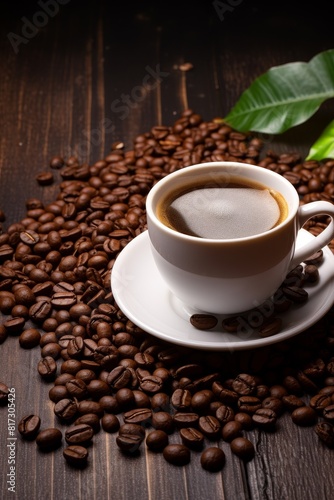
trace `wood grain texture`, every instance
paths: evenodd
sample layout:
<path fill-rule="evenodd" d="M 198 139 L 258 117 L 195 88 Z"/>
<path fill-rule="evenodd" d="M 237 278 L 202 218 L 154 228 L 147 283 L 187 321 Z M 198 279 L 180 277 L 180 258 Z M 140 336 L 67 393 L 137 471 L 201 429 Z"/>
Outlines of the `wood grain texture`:
<path fill-rule="evenodd" d="M 8 37 L 9 32 L 21 35 L 25 19 L 32 19 L 41 8 L 37 2 L 12 2 L 8 0 L 1 4 L 0 73 L 0 208 L 6 212 L 6 226 L 25 217 L 25 199 L 35 196 L 47 204 L 57 198 L 60 176 L 55 172 L 56 183 L 42 189 L 34 180 L 38 172 L 48 170 L 50 157 L 76 155 L 84 162 L 91 163 L 106 156 L 113 141 L 123 141 L 127 149 L 131 149 L 135 136 L 148 131 L 155 124 L 170 124 L 189 106 L 208 120 L 225 115 L 254 78 L 272 66 L 296 60 L 307 60 L 321 50 L 332 48 L 333 41 L 331 21 L 322 2 L 303 10 L 286 2 L 277 3 L 240 1 L 220 20 L 212 2 L 119 2 L 70 0 L 33 36 L 15 53 Z M 190 464 L 183 468 L 172 467 L 161 456 L 142 449 L 139 457 L 124 457 L 116 446 L 115 436 L 101 432 L 95 436 L 87 469 L 79 471 L 65 465 L 61 452 L 42 454 L 34 444 L 17 439 L 17 498 L 43 500 L 63 499 L 162 500 L 328 500 L 334 492 L 333 451 L 320 447 L 312 428 L 298 429 L 287 416 L 282 418 L 277 432 L 273 434 L 250 432 L 249 437 L 256 445 L 256 458 L 246 465 L 230 453 L 227 443 L 220 444 L 226 453 L 226 464 L 221 473 L 211 474 L 200 468 L 200 453 L 194 453 Z M 0 348 L 0 380 L 16 390 L 16 419 L 31 412 L 41 415 L 43 427 L 57 425 L 48 393 L 50 386 L 40 380 L 35 368 L 40 356 L 38 348 L 30 351 L 20 349 L 16 338 L 11 336 Z M 293 150 L 304 154 L 333 114 L 333 103 L 327 103 L 309 123 L 278 137 L 265 137 L 266 146 L 279 152 Z M 7 489 L 6 467 L 7 413 L 0 407 L 0 498 L 5 499 L 14 497 Z M 182 63 L 192 63 L 193 69 L 187 72 L 179 70 Z"/>

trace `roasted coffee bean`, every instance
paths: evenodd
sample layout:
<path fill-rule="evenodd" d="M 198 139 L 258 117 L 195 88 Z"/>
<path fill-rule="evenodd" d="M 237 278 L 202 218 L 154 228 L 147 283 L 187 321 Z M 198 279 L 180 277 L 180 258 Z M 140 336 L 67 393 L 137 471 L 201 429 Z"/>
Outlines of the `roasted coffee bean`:
<path fill-rule="evenodd" d="M 210 472 L 219 472 L 224 467 L 225 463 L 225 455 L 224 451 L 220 448 L 216 447 L 208 447 L 202 452 L 201 456 L 200 461 L 202 468 Z"/>
<path fill-rule="evenodd" d="M 215 413 L 216 417 L 223 426 L 227 423 L 233 420 L 235 415 L 234 410 L 230 407 L 226 405 L 222 404 L 217 409 Z"/>
<path fill-rule="evenodd" d="M 35 328 L 28 328 L 21 333 L 19 337 L 19 343 L 22 348 L 29 349 L 36 347 L 40 344 L 41 337 L 41 333 Z"/>
<path fill-rule="evenodd" d="M 310 407 L 312 408 L 319 413 L 322 413 L 323 410 L 331 404 L 331 397 L 327 395 L 323 394 L 319 394 L 312 396 L 309 402 Z"/>
<path fill-rule="evenodd" d="M 65 431 L 65 439 L 68 444 L 73 445 L 80 445 L 89 443 L 93 437 L 94 433 L 93 429 L 90 425 L 83 423 L 74 425 L 69 428 Z"/>
<path fill-rule="evenodd" d="M 244 437 L 237 437 L 230 443 L 231 449 L 232 452 L 241 459 L 246 462 L 252 460 L 255 454 L 255 451 L 253 443 L 248 439 Z"/>
<path fill-rule="evenodd" d="M 239 412 L 235 414 L 234 419 L 235 421 L 240 423 L 242 427 L 242 429 L 246 430 L 250 430 L 254 427 L 253 422 L 252 416 L 249 414 L 241 412 Z"/>
<path fill-rule="evenodd" d="M 180 444 L 168 444 L 163 451 L 163 456 L 165 460 L 174 465 L 181 466 L 187 465 L 190 461 L 191 457 L 189 448 L 187 446 Z"/>
<path fill-rule="evenodd" d="M 86 424 L 92 427 L 94 434 L 95 434 L 100 431 L 101 426 L 100 424 L 100 420 L 99 416 L 93 413 L 90 414 L 88 413 L 81 416 L 74 421 L 74 425 L 82 424 Z"/>
<path fill-rule="evenodd" d="M 123 452 L 134 453 L 136 452 L 142 443 L 145 437 L 145 431 L 143 427 L 137 424 L 124 424 L 120 426 L 118 435 L 116 439 L 116 443 Z"/>
<path fill-rule="evenodd" d="M 264 338 L 270 336 L 275 335 L 281 331 L 282 325 L 282 318 L 278 317 L 274 317 L 266 321 L 259 327 L 258 331 L 260 336 Z M 306 297 L 305 302 L 307 299 Z"/>
<path fill-rule="evenodd" d="M 323 416 L 327 421 L 334 422 L 334 404 L 331 404 L 323 408 L 322 414 Z"/>
<path fill-rule="evenodd" d="M 173 393 L 171 397 L 171 403 L 174 408 L 179 411 L 187 411 L 191 408 L 191 404 L 192 398 L 190 391 L 186 389 L 176 389 Z"/>
<path fill-rule="evenodd" d="M 217 325 L 218 321 L 218 320 L 215 316 L 207 314 L 193 314 L 190 318 L 190 323 L 196 328 L 200 330 L 208 330 L 213 328 Z"/>
<path fill-rule="evenodd" d="M 13 317 L 4 321 L 3 325 L 6 329 L 7 333 L 10 335 L 16 335 L 21 334 L 25 324 L 25 319 L 22 317 Z"/>
<path fill-rule="evenodd" d="M 36 323 L 41 323 L 46 320 L 45 319 L 49 317 L 52 308 L 51 304 L 49 300 L 42 300 L 38 302 L 37 302 L 30 307 L 29 311 L 29 315 L 31 319 L 32 320 Z"/>
<path fill-rule="evenodd" d="M 140 388 L 145 392 L 150 394 L 154 394 L 160 392 L 163 386 L 163 381 L 160 377 L 152 375 L 148 375 L 144 377 L 143 377 L 140 382 Z"/>
<path fill-rule="evenodd" d="M 146 408 L 138 408 L 140 409 L 135 409 L 128 411 L 123 414 L 123 419 L 125 423 L 129 423 L 140 424 L 147 422 L 152 418 L 152 412 L 150 409 Z"/>
<path fill-rule="evenodd" d="M 50 172 L 41 172 L 36 176 L 36 180 L 38 183 L 39 184 L 43 186 L 52 184 L 54 179 L 53 174 Z"/>
<path fill-rule="evenodd" d="M 34 231 L 28 229 L 23 231 L 20 234 L 20 238 L 22 242 L 28 245 L 32 245 L 33 246 L 37 244 L 39 240 L 39 234 Z"/>
<path fill-rule="evenodd" d="M 52 451 L 60 447 L 62 440 L 62 434 L 60 430 L 56 428 L 48 428 L 39 432 L 36 438 L 36 443 L 41 450 L 45 452 Z"/>
<path fill-rule="evenodd" d="M 251 414 L 255 413 L 257 410 L 261 408 L 261 401 L 259 398 L 252 396 L 241 396 L 238 401 L 238 405 L 239 411 Z"/>
<path fill-rule="evenodd" d="M 187 446 L 189 448 L 197 451 L 202 449 L 204 442 L 204 436 L 198 429 L 191 427 L 187 427 L 180 429 L 180 434 L 183 444 Z"/>
<path fill-rule="evenodd" d="M 222 434 L 221 432 L 222 437 L 225 441 L 230 442 L 237 437 L 241 436 L 242 434 L 242 430 L 243 428 L 241 423 L 234 420 L 233 421 L 227 422 L 222 428 Z"/>
<path fill-rule="evenodd" d="M 56 403 L 54 407 L 54 412 L 55 414 L 60 420 L 65 421 L 70 421 L 74 419 L 77 415 L 78 411 L 78 406 L 76 402 L 68 398 L 64 398 Z"/>
<path fill-rule="evenodd" d="M 20 420 L 18 426 L 18 430 L 22 437 L 27 440 L 31 440 L 35 439 L 38 433 L 40 427 L 41 421 L 39 416 L 32 414 L 24 417 Z"/>
<path fill-rule="evenodd" d="M 120 423 L 119 420 L 116 415 L 110 414 L 105 414 L 101 419 L 101 424 L 104 431 L 110 433 L 114 433 L 118 431 L 120 427 Z"/>
<path fill-rule="evenodd" d="M 151 423 L 153 428 L 157 430 L 162 430 L 169 434 L 174 431 L 175 423 L 175 413 L 174 417 L 169 413 L 165 411 L 160 411 L 152 413 L 152 418 Z"/>
<path fill-rule="evenodd" d="M 77 404 L 77 409 L 79 414 L 82 415 L 93 413 L 101 417 L 103 416 L 104 411 L 100 403 L 95 401 L 87 400 L 82 400 L 84 401 L 79 401 Z"/>
<path fill-rule="evenodd" d="M 7 385 L 1 382 L 0 383 L 0 405 L 6 405 L 8 401 L 8 397 L 10 393 L 10 391 Z"/>
<path fill-rule="evenodd" d="M 205 436 L 211 440 L 213 440 L 217 439 L 221 431 L 221 425 L 219 421 L 216 417 L 209 415 L 207 416 L 202 416 L 199 418 L 198 425 L 199 429 Z"/>
<path fill-rule="evenodd" d="M 316 411 L 312 408 L 308 406 L 304 406 L 296 409 L 292 412 L 291 416 L 292 420 L 296 425 L 301 426 L 311 426 L 315 424 L 317 420 L 317 415 Z"/>
<path fill-rule="evenodd" d="M 77 378 L 72 378 L 74 379 L 69 380 L 65 385 L 68 392 L 72 397 L 78 399 L 76 400 L 81 400 L 88 396 L 88 392 L 86 383 L 82 380 Z"/>
<path fill-rule="evenodd" d="M 86 466 L 88 458 L 89 453 L 87 449 L 83 446 L 79 445 L 70 445 L 63 450 L 63 455 L 67 463 L 74 467 L 82 468 L 82 467 Z"/>
<path fill-rule="evenodd" d="M 57 371 L 57 366 L 56 362 L 53 357 L 49 356 L 46 356 L 39 361 L 37 367 L 38 372 L 41 377 L 46 380 L 50 380 L 54 378 L 55 378 Z"/>
<path fill-rule="evenodd" d="M 170 405 L 170 398 L 168 394 L 160 392 L 153 394 L 151 398 L 151 407 L 153 411 L 166 411 L 169 409 Z"/>
<path fill-rule="evenodd" d="M 271 431 L 275 428 L 277 420 L 277 414 L 271 409 L 267 407 L 268 408 L 261 408 L 256 411 L 252 416 L 253 422 L 259 427 L 268 431 Z"/>
<path fill-rule="evenodd" d="M 271 396 L 269 396 L 263 400 L 261 405 L 263 409 L 266 409 L 274 411 L 277 416 L 280 416 L 284 410 L 284 404 L 282 400 L 278 398 Z"/>
<path fill-rule="evenodd" d="M 155 452 L 161 452 L 168 445 L 169 441 L 168 434 L 162 430 L 153 430 L 147 434 L 145 442 L 148 449 Z"/>
<path fill-rule="evenodd" d="M 256 381 L 254 377 L 248 374 L 239 374 L 234 380 L 232 384 L 232 389 L 237 393 L 244 396 L 251 395 L 255 392 L 256 385 Z"/>
<path fill-rule="evenodd" d="M 238 394 L 234 391 L 226 388 L 220 382 L 216 381 L 212 383 L 212 389 L 217 398 L 223 403 L 227 405 L 233 405 L 237 403 L 239 398 Z"/>
<path fill-rule="evenodd" d="M 294 395 L 285 395 L 287 396 L 283 396 L 282 401 L 284 405 L 284 406 L 289 412 L 293 412 L 294 410 L 303 406 L 305 406 L 305 404 L 302 399 Z"/>
<path fill-rule="evenodd" d="M 315 427 L 315 431 L 320 440 L 324 443 L 327 447 L 332 448 L 334 447 L 334 427 L 331 423 L 325 422 L 319 422 Z"/>
<path fill-rule="evenodd" d="M 300 287 L 296 286 L 291 286 L 287 287 L 283 287 L 282 289 L 283 293 L 286 297 L 294 302 L 294 303 L 301 304 L 306 302 L 308 298 L 308 292 L 304 289 Z"/>

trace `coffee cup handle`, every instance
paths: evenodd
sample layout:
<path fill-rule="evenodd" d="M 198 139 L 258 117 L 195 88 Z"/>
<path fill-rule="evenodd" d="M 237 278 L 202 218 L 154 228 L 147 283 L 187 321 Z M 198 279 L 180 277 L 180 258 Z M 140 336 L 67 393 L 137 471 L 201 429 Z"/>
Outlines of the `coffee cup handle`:
<path fill-rule="evenodd" d="M 334 205 L 326 201 L 316 201 L 300 206 L 298 210 L 297 218 L 299 222 L 299 229 L 312 217 L 319 215 L 326 215 L 332 218 L 328 226 L 317 236 L 307 243 L 296 249 L 293 257 L 289 266 L 290 270 L 294 268 L 315 253 L 327 245 L 334 237 Z"/>

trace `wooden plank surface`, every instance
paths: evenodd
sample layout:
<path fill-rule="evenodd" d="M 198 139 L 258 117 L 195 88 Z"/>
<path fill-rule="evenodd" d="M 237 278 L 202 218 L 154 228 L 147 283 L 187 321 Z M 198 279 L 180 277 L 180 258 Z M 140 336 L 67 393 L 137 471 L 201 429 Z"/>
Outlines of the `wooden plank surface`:
<path fill-rule="evenodd" d="M 333 47 L 332 19 L 326 12 L 327 2 L 319 2 L 309 7 L 283 2 L 224 2 L 230 7 L 223 16 L 216 11 L 217 2 L 130 2 L 86 1 L 52 2 L 57 13 L 39 19 L 43 26 L 34 33 L 24 31 L 25 19 L 38 21 L 39 2 L 1 2 L 0 73 L 0 209 L 6 213 L 5 227 L 25 217 L 25 199 L 38 197 L 47 204 L 58 196 L 60 175 L 52 186 L 40 187 L 35 180 L 36 173 L 47 169 L 51 157 L 59 154 L 65 156 L 78 155 L 81 161 L 91 164 L 107 155 L 113 141 L 124 141 L 127 150 L 132 149 L 134 138 L 157 124 L 171 125 L 188 106 L 208 120 L 226 115 L 241 93 L 259 75 L 272 66 L 298 60 L 306 61 L 319 52 Z M 16 498 L 52 499 L 57 498 L 140 500 L 199 500 L 208 499 L 247 500 L 325 500 L 331 498 L 334 490 L 333 451 L 319 445 L 313 429 L 295 427 L 288 416 L 283 416 L 276 433 L 268 434 L 250 430 L 249 436 L 256 444 L 256 458 L 246 465 L 230 453 L 228 443 L 220 443 L 226 454 L 226 465 L 221 473 L 211 474 L 200 468 L 199 453 L 193 453 L 191 464 L 183 468 L 170 465 L 160 456 L 143 449 L 138 457 L 123 457 L 115 443 L 115 436 L 100 432 L 94 439 L 89 468 L 79 471 L 67 467 L 60 452 L 48 454 L 39 452 L 34 444 L 18 439 L 16 443 Z M 40 349 L 21 350 L 16 337 L 10 337 L 0 347 L 0 380 L 16 391 L 16 419 L 28 413 L 40 414 L 44 427 L 58 425 L 48 395 L 50 385 L 42 382 L 36 371 Z M 293 150 L 305 155 L 309 147 L 333 115 L 334 104 L 329 101 L 309 123 L 278 137 L 264 137 L 267 147 L 280 152 Z M 2 499 L 14 498 L 7 488 L 7 414 L 5 408 L 0 408 L 0 495 Z M 11 32 L 27 39 L 16 46 Z M 182 63 L 191 63 L 193 68 L 187 72 L 179 70 Z M 151 90 L 144 90 L 144 81 L 151 83 Z M 257 354 L 249 353 L 245 358 L 250 359 Z"/>

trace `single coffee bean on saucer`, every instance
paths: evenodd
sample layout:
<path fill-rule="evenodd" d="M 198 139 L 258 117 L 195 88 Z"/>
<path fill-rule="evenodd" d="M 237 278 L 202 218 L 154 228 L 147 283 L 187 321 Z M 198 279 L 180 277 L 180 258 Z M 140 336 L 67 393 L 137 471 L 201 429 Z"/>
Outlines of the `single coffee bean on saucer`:
<path fill-rule="evenodd" d="M 190 317 L 190 321 L 192 325 L 196 328 L 200 330 L 208 330 L 213 328 L 217 325 L 218 321 L 218 320 L 214 315 L 208 314 L 194 314 Z"/>

